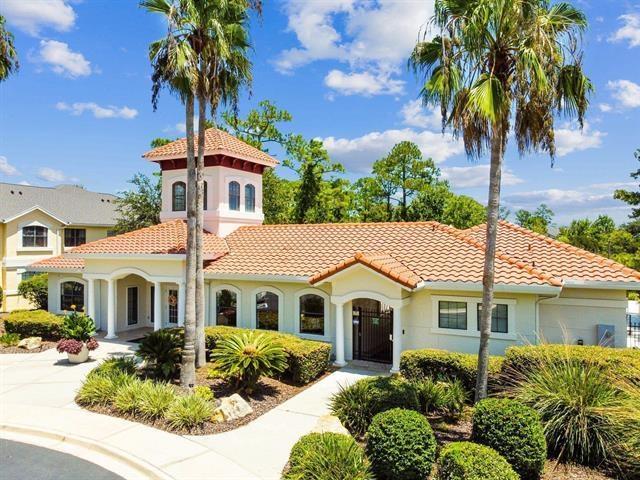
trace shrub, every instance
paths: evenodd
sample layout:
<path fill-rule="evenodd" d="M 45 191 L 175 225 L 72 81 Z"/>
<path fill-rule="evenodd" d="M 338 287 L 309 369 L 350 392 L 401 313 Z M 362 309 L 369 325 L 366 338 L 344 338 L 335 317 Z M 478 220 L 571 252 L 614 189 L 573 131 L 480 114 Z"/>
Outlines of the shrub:
<path fill-rule="evenodd" d="M 121 386 L 138 379 L 134 376 L 119 372 L 108 372 L 95 374 L 91 373 L 83 383 L 76 397 L 77 403 L 83 405 L 109 405 L 113 403 L 115 397 Z"/>
<path fill-rule="evenodd" d="M 38 336 L 48 340 L 58 340 L 61 336 L 62 317 L 58 316 L 43 310 L 34 310 L 32 311 L 22 310 L 11 312 L 4 320 L 4 325 L 6 333 L 13 333 L 18 334 L 22 338 Z"/>
<path fill-rule="evenodd" d="M 348 387 L 343 388 L 331 398 L 330 407 L 334 415 L 338 417 L 348 430 L 358 437 L 363 435 L 374 417 L 378 413 L 395 408 L 402 408 L 416 411 L 420 409 L 420 404 L 415 386 L 401 377 L 394 376 L 392 377 L 374 377 L 362 379 Z"/>
<path fill-rule="evenodd" d="M 137 373 L 137 365 L 134 358 L 130 357 L 119 357 L 115 358 L 110 358 L 104 361 L 97 367 L 90 372 L 89 375 L 102 375 L 114 373 L 123 373 L 133 375 Z"/>
<path fill-rule="evenodd" d="M 640 446 L 640 389 L 614 370 L 602 365 L 601 359 L 554 358 L 551 362 L 540 361 L 535 368 L 530 368 L 510 386 L 509 393 L 538 412 L 542 420 L 550 453 L 562 460 L 595 466 L 605 462 L 613 463 L 622 472 L 640 470 L 640 456 L 626 454 L 630 445 L 632 451 Z"/>
<path fill-rule="evenodd" d="M 276 332 L 261 332 L 262 334 L 279 342 L 285 351 L 287 365 L 282 375 L 296 384 L 301 385 L 307 384 L 325 372 L 329 366 L 331 345 L 327 343 L 303 339 L 293 335 Z M 251 332 L 252 330 L 223 326 L 205 327 L 206 342 L 208 350 L 214 350 L 217 342 L 231 335 Z"/>
<path fill-rule="evenodd" d="M 483 400 L 476 405 L 472 420 L 473 424 L 472 437 L 474 441 L 489 446 L 505 457 L 522 479 L 534 479 L 539 478 L 542 472 L 546 458 L 547 448 L 543 428 L 538 415 L 534 410 L 514 400 L 493 398 Z"/>
<path fill-rule="evenodd" d="M 47 310 L 48 306 L 48 276 L 45 272 L 41 274 L 38 274 L 20 282 L 17 289 L 19 295 L 23 296 L 27 300 L 37 309 Z"/>
<path fill-rule="evenodd" d="M 213 401 L 214 399 L 214 395 L 212 391 L 208 386 L 202 385 L 196 385 L 193 390 L 193 394 L 205 400 L 209 401 Z"/>
<path fill-rule="evenodd" d="M 474 392 L 476 385 L 476 378 L 478 370 L 478 356 L 466 353 L 447 352 L 446 350 L 425 349 L 421 350 L 405 350 L 400 356 L 400 373 L 409 380 L 418 380 L 429 377 L 439 380 L 460 380 L 467 391 Z M 502 357 L 489 356 L 489 380 L 492 385 L 496 385 L 502 363 Z"/>
<path fill-rule="evenodd" d="M 452 442 L 443 448 L 437 463 L 437 473 L 436 480 L 520 480 L 518 476 L 507 461 L 493 449 L 486 446 L 470 442 Z"/>
<path fill-rule="evenodd" d="M 182 354 L 182 338 L 172 330 L 161 329 L 153 332 L 146 335 L 140 343 L 136 355 L 145 361 L 147 370 L 156 378 L 163 378 L 168 380 L 175 378 L 179 370 Z"/>
<path fill-rule="evenodd" d="M 164 383 L 151 383 L 150 387 L 143 389 L 140 393 L 140 397 L 137 406 L 139 413 L 145 418 L 151 419 L 163 417 L 169 408 L 177 398 L 175 389 L 172 385 Z"/>
<path fill-rule="evenodd" d="M 309 479 L 322 480 L 373 480 L 370 466 L 363 449 L 350 436 L 333 433 L 312 433 L 301 437 L 292 449 L 289 460 L 289 468 L 282 478 L 286 480 L 305 480 Z"/>
<path fill-rule="evenodd" d="M 10 347 L 17 346 L 20 341 L 20 337 L 18 334 L 12 333 L 6 333 L 1 335 L 0 336 L 0 344 L 1 344 L 6 347 Z"/>
<path fill-rule="evenodd" d="M 570 359 L 590 366 L 595 365 L 640 387 L 640 350 L 634 349 L 612 348 L 596 346 L 587 346 L 552 344 L 545 345 L 510 347 L 506 351 L 502 371 L 506 379 L 525 375 L 529 372 L 552 363 L 565 363 Z"/>
<path fill-rule="evenodd" d="M 462 413 L 465 404 L 468 400 L 469 396 L 459 379 L 450 382 L 444 381 L 437 381 L 428 377 L 421 380 L 415 381 L 414 385 L 418 395 L 421 410 L 428 414 L 439 414 L 454 417 Z"/>
<path fill-rule="evenodd" d="M 228 375 L 235 378 L 239 387 L 249 392 L 253 390 L 261 376 L 268 376 L 284 371 L 286 367 L 286 358 L 283 347 L 277 342 L 267 336 L 252 332 L 233 335 L 219 341 L 211 355 L 219 369 L 226 371 Z"/>
<path fill-rule="evenodd" d="M 435 458 L 436 442 L 433 432 L 426 418 L 417 412 L 398 408 L 376 414 L 367 432 L 366 441 L 366 451 L 372 463 L 374 472 L 378 480 L 423 480 L 429 476 Z"/>
<path fill-rule="evenodd" d="M 192 394 L 179 397 L 170 405 L 165 414 L 165 418 L 171 427 L 178 430 L 190 430 L 201 425 L 211 418 L 214 408 L 212 403 L 201 398 L 201 397 Z"/>
<path fill-rule="evenodd" d="M 60 331 L 63 338 L 77 340 L 82 342 L 86 342 L 94 336 L 95 332 L 95 323 L 90 317 L 74 310 L 65 315 L 63 319 L 61 329 Z"/>
<path fill-rule="evenodd" d="M 114 397 L 113 404 L 115 408 L 124 413 L 135 413 L 139 412 L 142 399 L 145 395 L 145 392 L 149 391 L 152 387 L 152 382 L 148 380 L 144 381 L 134 378 L 119 387 Z"/>

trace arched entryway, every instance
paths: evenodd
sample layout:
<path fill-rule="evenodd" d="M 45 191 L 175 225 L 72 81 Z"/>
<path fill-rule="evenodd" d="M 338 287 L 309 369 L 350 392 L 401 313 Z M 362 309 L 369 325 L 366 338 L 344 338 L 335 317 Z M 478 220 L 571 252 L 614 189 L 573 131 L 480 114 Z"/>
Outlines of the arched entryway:
<path fill-rule="evenodd" d="M 359 298 L 352 300 L 353 356 L 354 360 L 362 360 L 386 363 L 392 363 L 393 344 L 392 340 L 393 330 L 393 308 L 377 300 L 369 298 Z"/>

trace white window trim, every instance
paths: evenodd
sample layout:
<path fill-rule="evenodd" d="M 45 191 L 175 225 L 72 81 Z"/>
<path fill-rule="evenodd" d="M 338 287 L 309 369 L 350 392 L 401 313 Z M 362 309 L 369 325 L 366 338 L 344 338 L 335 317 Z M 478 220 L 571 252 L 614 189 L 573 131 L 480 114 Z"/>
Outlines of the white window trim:
<path fill-rule="evenodd" d="M 480 338 L 480 333 L 477 329 L 477 304 L 482 304 L 482 297 L 444 296 L 440 296 L 432 295 L 432 325 L 431 332 L 436 334 L 462 336 Z M 439 327 L 439 301 L 463 302 L 467 304 L 467 330 L 451 329 Z M 517 340 L 518 336 L 516 330 L 516 310 L 517 300 L 513 299 L 499 298 L 494 298 L 494 304 L 506 304 L 508 307 L 508 333 L 504 333 L 490 332 L 490 338 L 508 340 Z"/>
<path fill-rule="evenodd" d="M 240 289 L 230 284 L 221 284 L 217 285 L 211 286 L 211 303 L 212 307 L 209 322 L 210 325 L 217 325 L 217 293 L 222 290 L 228 290 L 236 294 L 236 326 L 241 328 L 242 318 L 242 295 Z M 255 294 L 254 296 L 254 304 L 255 302 Z"/>
<path fill-rule="evenodd" d="M 244 191 L 243 193 L 244 185 L 243 178 L 238 176 L 226 176 L 225 179 L 226 192 L 225 192 L 227 212 L 244 212 Z M 238 210 L 232 210 L 230 207 L 230 184 L 235 181 L 239 186 L 239 206 Z"/>
<path fill-rule="evenodd" d="M 284 293 L 277 288 L 269 285 L 265 285 L 265 286 L 257 288 L 252 291 L 251 303 L 252 307 L 251 324 L 251 328 L 257 329 L 257 304 L 256 299 L 257 293 L 265 291 L 273 293 L 277 295 L 278 299 L 278 331 L 283 331 L 283 319 L 284 297 Z"/>
<path fill-rule="evenodd" d="M 241 207 L 243 211 L 252 214 L 257 211 L 257 189 L 255 185 L 252 181 L 247 181 L 241 186 L 242 190 L 241 194 L 242 198 L 242 203 Z M 246 209 L 246 190 L 247 186 L 253 187 L 253 197 L 254 203 L 252 212 Z"/>
<path fill-rule="evenodd" d="M 85 311 L 88 304 L 88 287 L 87 282 L 85 279 L 78 277 L 63 277 L 58 280 L 57 299 L 57 309 L 59 314 L 62 314 L 64 312 L 61 307 L 62 284 L 68 282 L 75 282 L 79 283 L 83 285 L 83 289 L 84 303 Z"/>
<path fill-rule="evenodd" d="M 19 225 L 19 230 L 20 234 L 19 245 L 16 249 L 16 251 L 21 252 L 27 251 L 46 252 L 53 251 L 54 247 L 50 238 L 52 230 L 51 226 L 38 221 L 31 221 L 33 222 L 24 223 Z M 46 229 L 46 233 L 47 245 L 43 247 L 33 246 L 24 246 L 24 233 L 23 231 L 25 227 L 42 227 Z"/>
<path fill-rule="evenodd" d="M 125 296 L 126 300 L 125 307 L 125 312 L 126 322 L 125 329 L 132 329 L 140 326 L 140 317 L 141 319 L 140 310 L 140 289 L 138 285 L 127 285 L 125 288 Z M 138 292 L 137 293 L 137 319 L 136 323 L 130 324 L 129 321 L 129 290 L 132 288 L 136 288 Z"/>
<path fill-rule="evenodd" d="M 313 288 L 306 288 L 295 292 L 295 301 L 294 305 L 295 311 L 295 334 L 302 338 L 306 338 L 314 340 L 328 340 L 331 338 L 330 331 L 331 322 L 330 317 L 331 307 L 332 305 L 330 297 L 327 293 L 321 290 Z M 317 295 L 324 299 L 324 335 L 311 334 L 307 333 L 302 333 L 300 330 L 300 298 L 303 296 L 309 294 Z"/>

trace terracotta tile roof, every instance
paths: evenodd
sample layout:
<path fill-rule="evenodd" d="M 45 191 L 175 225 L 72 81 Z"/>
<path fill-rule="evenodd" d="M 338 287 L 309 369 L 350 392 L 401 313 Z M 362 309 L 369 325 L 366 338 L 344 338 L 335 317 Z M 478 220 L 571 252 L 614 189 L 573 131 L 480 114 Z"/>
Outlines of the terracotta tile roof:
<path fill-rule="evenodd" d="M 186 253 L 187 227 L 185 220 L 173 220 L 131 232 L 95 241 L 76 247 L 70 252 L 73 256 L 85 254 L 181 254 Z M 225 240 L 206 231 L 203 238 L 204 248 L 204 255 L 211 257 L 228 251 Z"/>
<path fill-rule="evenodd" d="M 505 221 L 501 221 L 498 228 L 498 240 L 497 247 L 500 252 L 523 263 L 545 272 L 560 280 L 626 282 L 635 282 L 640 281 L 640 273 L 614 261 L 573 246 L 542 235 Z M 484 246 L 485 234 L 485 225 L 480 225 L 464 231 L 464 235 L 479 242 Z"/>
<path fill-rule="evenodd" d="M 313 276 L 310 280 L 311 285 L 317 283 L 355 264 L 361 264 L 366 266 L 409 288 L 414 288 L 420 283 L 421 279 L 418 275 L 406 266 L 391 256 L 383 252 L 356 252 L 355 255 Z"/>
<path fill-rule="evenodd" d="M 275 166 L 279 164 L 278 160 L 264 152 L 240 140 L 224 131 L 212 128 L 206 130 L 205 135 L 205 155 L 226 154 L 237 155 L 238 158 L 257 161 L 259 163 L 270 166 Z M 151 160 L 158 159 L 185 158 L 187 150 L 186 137 L 156 148 L 143 154 L 143 157 Z M 196 155 L 197 153 L 197 140 L 196 142 Z"/>
<path fill-rule="evenodd" d="M 85 261 L 81 258 L 73 258 L 63 254 L 63 255 L 48 258 L 34 263 L 29 266 L 29 270 L 33 269 L 35 271 L 54 271 L 58 270 L 67 271 L 78 271 L 84 269 Z"/>
<path fill-rule="evenodd" d="M 230 253 L 206 266 L 205 272 L 212 274 L 251 275 L 276 275 L 309 278 L 319 277 L 338 268 L 343 264 L 355 261 L 366 262 L 410 282 L 415 282 L 414 275 L 426 282 L 482 282 L 484 250 L 480 244 L 453 228 L 434 222 L 411 223 L 312 224 L 306 225 L 270 225 L 241 227 L 226 238 Z M 557 281 L 531 267 L 502 256 L 496 260 L 496 283 L 522 285 L 558 285 Z M 357 252 L 377 252 L 374 254 L 361 254 L 356 261 Z"/>

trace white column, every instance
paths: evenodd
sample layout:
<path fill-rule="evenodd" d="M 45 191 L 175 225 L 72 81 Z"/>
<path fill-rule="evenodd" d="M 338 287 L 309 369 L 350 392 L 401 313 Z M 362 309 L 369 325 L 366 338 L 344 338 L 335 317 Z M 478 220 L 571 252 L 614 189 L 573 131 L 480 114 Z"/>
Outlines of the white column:
<path fill-rule="evenodd" d="M 336 338 L 335 345 L 335 360 L 334 364 L 341 367 L 346 365 L 345 358 L 345 348 L 344 325 L 344 303 L 335 303 L 336 313 L 336 325 L 335 334 Z"/>
<path fill-rule="evenodd" d="M 178 326 L 184 326 L 185 316 L 186 293 L 185 282 L 179 282 L 178 287 Z"/>
<path fill-rule="evenodd" d="M 117 338 L 116 331 L 116 285 L 117 280 L 113 279 L 108 279 L 107 312 L 107 332 L 106 339 L 113 339 Z"/>
<path fill-rule="evenodd" d="M 400 358 L 402 350 L 402 338 L 403 334 L 402 321 L 402 314 L 403 308 L 402 306 L 393 309 L 393 341 L 392 364 L 391 373 L 398 373 L 400 370 Z"/>
<path fill-rule="evenodd" d="M 89 316 L 94 322 L 97 326 L 96 316 L 95 293 L 95 284 L 96 280 L 93 278 L 89 278 L 87 281 L 88 290 L 87 297 L 87 306 L 86 311 Z"/>
<path fill-rule="evenodd" d="M 161 287 L 161 282 L 154 282 L 154 297 L 153 301 L 154 303 L 154 331 L 160 330 L 162 327 L 162 309 L 161 300 L 162 296 Z"/>

